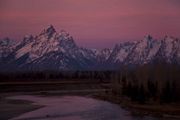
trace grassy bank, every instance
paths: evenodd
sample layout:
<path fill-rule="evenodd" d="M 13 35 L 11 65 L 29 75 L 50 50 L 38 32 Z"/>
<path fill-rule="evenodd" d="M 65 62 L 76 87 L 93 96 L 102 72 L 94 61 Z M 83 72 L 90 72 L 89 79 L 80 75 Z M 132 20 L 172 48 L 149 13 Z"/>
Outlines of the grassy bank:
<path fill-rule="evenodd" d="M 175 119 L 180 119 L 180 105 L 178 104 L 173 103 L 171 104 L 140 104 L 136 102 L 128 101 L 130 100 L 125 100 L 119 97 L 115 97 L 110 95 L 104 94 L 98 94 L 100 95 L 95 95 L 93 96 L 94 98 L 102 100 L 111 102 L 117 104 L 119 104 L 121 107 L 130 111 L 132 115 L 136 115 L 140 116 L 149 115 L 157 117 L 166 118 L 170 118 L 174 120 L 174 119 L 177 120 Z"/>

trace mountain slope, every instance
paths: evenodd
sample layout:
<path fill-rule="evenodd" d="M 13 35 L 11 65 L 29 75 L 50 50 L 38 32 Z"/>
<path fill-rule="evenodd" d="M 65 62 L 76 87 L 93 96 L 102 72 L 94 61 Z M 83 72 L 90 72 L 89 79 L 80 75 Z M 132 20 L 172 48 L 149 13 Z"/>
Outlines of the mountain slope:
<path fill-rule="evenodd" d="M 63 30 L 59 33 L 57 33 L 53 26 L 49 26 L 48 28 L 43 30 L 40 34 L 34 37 L 30 35 L 31 36 L 26 36 L 23 41 L 19 43 L 14 51 L 13 50 L 14 60 L 9 63 L 15 65 L 18 69 L 22 70 L 42 70 L 49 69 L 54 70 L 61 70 L 82 69 L 91 69 L 91 67 L 96 61 L 96 57 L 93 51 L 83 48 L 78 47 L 71 36 L 67 32 Z"/>
<path fill-rule="evenodd" d="M 31 71 L 42 70 L 108 70 L 119 69 L 123 65 L 140 65 L 149 63 L 153 63 L 160 60 L 169 63 L 176 64 L 180 64 L 180 41 L 179 39 L 167 36 L 161 40 L 157 40 L 153 38 L 149 35 L 145 36 L 143 40 L 131 42 L 126 42 L 115 45 L 115 46 L 112 50 L 107 48 L 102 50 L 88 49 L 78 46 L 75 42 L 73 38 L 70 34 L 63 30 L 57 32 L 51 24 L 38 35 L 36 36 L 29 35 L 24 37 L 22 41 L 16 44 L 12 44 L 11 40 L 7 38 L 0 41 L 0 66 L 1 70 L 33 70 Z"/>
<path fill-rule="evenodd" d="M 162 40 L 156 40 L 152 38 L 152 37 L 148 35 L 149 36 L 145 36 L 143 40 L 138 41 L 134 42 L 128 42 L 120 44 L 115 46 L 111 55 L 108 60 L 109 60 L 110 63 L 116 63 L 129 65 L 132 64 L 137 65 L 150 63 L 157 60 L 161 60 L 168 63 L 172 63 L 177 62 L 175 63 L 180 64 L 180 56 L 179 58 L 180 50 L 180 40 L 176 38 L 170 37 L 166 37 Z"/>

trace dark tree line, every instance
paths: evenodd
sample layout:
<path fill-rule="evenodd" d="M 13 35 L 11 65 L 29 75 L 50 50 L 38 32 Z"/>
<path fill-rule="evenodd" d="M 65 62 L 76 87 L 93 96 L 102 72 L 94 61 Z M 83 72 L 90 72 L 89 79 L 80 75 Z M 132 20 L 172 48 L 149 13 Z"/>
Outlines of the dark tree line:
<path fill-rule="evenodd" d="M 144 103 L 161 103 L 180 102 L 180 66 L 171 64 L 163 63 L 159 63 L 157 64 L 148 64 L 141 66 L 135 67 L 132 69 L 127 68 L 129 67 L 124 66 L 121 70 L 117 71 L 53 71 L 31 72 L 22 72 L 0 73 L 0 82 L 12 82 L 21 81 L 25 82 L 44 81 L 77 80 L 85 80 L 93 82 L 99 82 L 101 83 L 106 82 L 110 82 L 112 83 L 112 87 L 111 87 L 113 95 L 133 101 L 136 101 L 143 104 Z"/>
<path fill-rule="evenodd" d="M 149 64 L 141 66 L 140 66 L 130 70 L 125 67 L 124 68 L 124 69 L 117 73 L 116 74 L 113 78 L 114 80 L 112 90 L 115 94 L 123 98 L 123 97 L 127 97 L 132 101 L 136 101 L 140 103 L 165 103 L 176 102 L 180 102 L 180 67 L 176 65 L 164 64 L 165 63 L 161 64 L 151 65 Z"/>
<path fill-rule="evenodd" d="M 25 82 L 32 81 L 53 81 L 58 80 L 56 81 L 63 80 L 67 80 L 84 79 L 88 79 L 93 81 L 94 80 L 99 80 L 101 82 L 106 81 L 111 79 L 111 74 L 114 72 L 110 71 L 48 71 L 36 72 L 32 72 L 28 71 L 30 72 L 12 72 L 0 73 L 0 82 L 12 82 L 21 81 Z"/>

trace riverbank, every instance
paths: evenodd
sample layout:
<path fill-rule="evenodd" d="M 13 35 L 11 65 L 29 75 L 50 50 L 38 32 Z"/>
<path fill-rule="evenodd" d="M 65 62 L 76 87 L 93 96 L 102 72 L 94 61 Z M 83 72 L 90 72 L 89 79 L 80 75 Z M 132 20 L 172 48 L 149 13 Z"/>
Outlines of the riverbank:
<path fill-rule="evenodd" d="M 13 96 L 11 95 L 1 95 L 0 98 L 0 120 L 7 120 L 14 117 L 18 116 L 24 113 L 32 111 L 40 108 L 44 106 L 34 105 L 32 101 L 24 100 L 17 100 L 7 99 L 7 97 Z"/>
<path fill-rule="evenodd" d="M 32 101 L 37 105 L 43 105 L 44 107 L 19 115 L 13 118 L 12 120 L 35 120 L 33 119 L 40 120 L 121 120 L 119 119 L 126 120 L 135 120 L 139 119 L 144 120 L 158 120 L 158 118 L 156 118 L 149 116 L 136 116 L 132 115 L 129 111 L 124 109 L 118 105 L 116 104 L 112 104 L 112 103 L 96 99 L 91 98 L 93 97 L 83 96 L 55 96 L 51 96 L 31 95 L 14 95 L 16 96 L 8 97 L 8 99 L 15 100 L 25 100 Z"/>
<path fill-rule="evenodd" d="M 1 120 L 6 120 L 6 118 L 10 118 L 27 112 L 35 110 L 42 107 L 43 106 L 38 106 L 31 103 L 33 102 L 28 101 L 14 100 L 16 101 L 4 99 L 6 98 L 6 97 L 18 95 L 39 95 L 45 97 L 57 96 L 72 95 L 77 95 L 92 98 L 94 98 L 118 104 L 123 108 L 131 112 L 132 115 L 137 116 L 145 116 L 147 115 L 164 118 L 172 118 L 173 120 L 180 119 L 180 105 L 174 104 L 166 105 L 168 104 L 158 105 L 159 104 L 155 105 L 151 104 L 152 105 L 142 104 L 138 104 L 138 103 L 126 100 L 122 100 L 121 98 L 115 97 L 110 94 L 109 95 L 108 89 L 102 89 L 101 87 L 101 89 L 75 90 L 74 89 L 70 90 L 59 90 L 53 91 L 55 90 L 49 91 L 48 90 L 46 91 L 27 92 L 19 93 L 17 94 L 16 92 L 1 94 L 0 99 L 0 106 L 1 108 L 0 113 L 2 113 L 0 117 Z"/>
<path fill-rule="evenodd" d="M 102 100 L 111 102 L 117 104 L 119 104 L 122 108 L 126 109 L 132 113 L 134 115 L 142 116 L 147 115 L 149 115 L 162 118 L 172 118 L 173 120 L 180 119 L 180 105 L 178 104 L 160 104 L 162 105 L 156 104 L 140 104 L 136 102 L 134 102 L 127 100 L 123 100 L 119 97 L 116 97 L 104 94 L 99 94 L 101 95 L 95 95 L 93 96 L 94 98 Z"/>
<path fill-rule="evenodd" d="M 94 98 L 113 103 L 117 103 L 115 104 L 122 106 L 120 107 L 128 111 L 129 111 L 132 116 L 136 116 L 138 117 L 143 116 L 141 117 L 148 116 L 153 116 L 157 118 L 162 118 L 165 120 L 175 120 L 180 119 L 179 112 L 180 114 L 180 110 L 179 106 L 171 105 L 144 105 L 130 102 L 126 101 L 122 101 L 121 99 L 115 98 L 113 96 L 109 97 L 106 96 L 101 94 L 101 95 L 90 94 L 88 95 L 84 95 L 85 98 Z M 26 95 L 28 95 L 29 94 L 17 93 L 19 94 L 14 93 L 10 94 L 9 93 L 7 94 L 2 96 L 1 94 L 0 107 L 1 107 L 0 112 L 1 113 L 0 118 L 1 120 L 5 120 L 16 117 L 25 113 L 30 112 L 41 108 L 45 106 L 43 106 L 35 104 L 34 105 L 32 101 L 24 100 L 18 100 L 7 99 L 13 96 Z M 28 93 L 32 96 L 37 96 L 45 98 L 48 98 L 61 97 L 65 95 L 52 95 L 51 92 L 49 94 L 47 91 L 46 95 L 32 92 L 33 93 Z"/>

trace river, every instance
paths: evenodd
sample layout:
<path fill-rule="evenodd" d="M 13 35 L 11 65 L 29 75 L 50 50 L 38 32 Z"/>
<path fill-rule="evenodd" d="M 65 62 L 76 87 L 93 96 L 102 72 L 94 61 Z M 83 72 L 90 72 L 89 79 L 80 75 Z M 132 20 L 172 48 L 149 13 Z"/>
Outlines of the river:
<path fill-rule="evenodd" d="M 33 104 L 37 105 L 41 105 L 45 107 L 29 112 L 23 114 L 19 116 L 12 119 L 10 120 L 157 120 L 159 119 L 148 116 L 134 116 L 128 111 L 122 108 L 118 105 L 114 104 L 104 101 L 98 100 L 91 98 L 76 96 L 72 96 L 52 97 L 47 97 L 28 95 L 23 95 L 19 96 L 14 96 L 8 99 L 24 100 L 33 101 Z"/>

